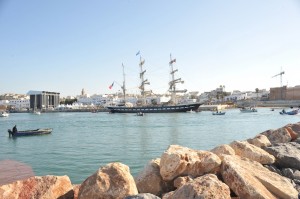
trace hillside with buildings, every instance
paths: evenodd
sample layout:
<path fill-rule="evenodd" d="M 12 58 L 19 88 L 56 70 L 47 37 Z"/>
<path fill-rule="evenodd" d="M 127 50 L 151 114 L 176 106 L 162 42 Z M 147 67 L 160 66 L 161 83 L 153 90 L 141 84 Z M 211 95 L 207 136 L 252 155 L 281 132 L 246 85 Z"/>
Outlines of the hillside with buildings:
<path fill-rule="evenodd" d="M 0 110 L 19 111 L 32 111 L 33 109 L 44 110 L 58 110 L 58 111 L 74 109 L 97 109 L 115 105 L 124 105 L 124 97 L 122 93 L 108 94 L 99 94 L 89 95 L 83 88 L 81 92 L 78 96 L 69 96 L 65 98 L 60 98 L 60 93 L 56 92 L 40 91 L 30 91 L 26 94 L 20 94 L 6 93 L 0 95 Z M 220 86 L 214 90 L 207 92 L 200 93 L 198 92 L 189 92 L 183 95 L 177 96 L 180 103 L 190 103 L 199 102 L 207 105 L 218 104 L 227 104 L 239 106 L 253 104 L 255 101 L 255 105 L 260 106 L 300 106 L 300 86 L 290 87 L 284 86 L 282 87 L 270 88 L 270 91 L 263 89 L 255 89 L 255 91 L 241 91 L 235 90 L 231 92 L 225 91 L 225 86 Z M 147 103 L 152 105 L 168 103 L 171 99 L 171 95 L 153 95 L 146 96 Z M 138 104 L 141 99 L 141 96 L 132 94 L 127 94 L 125 98 L 126 103 Z"/>

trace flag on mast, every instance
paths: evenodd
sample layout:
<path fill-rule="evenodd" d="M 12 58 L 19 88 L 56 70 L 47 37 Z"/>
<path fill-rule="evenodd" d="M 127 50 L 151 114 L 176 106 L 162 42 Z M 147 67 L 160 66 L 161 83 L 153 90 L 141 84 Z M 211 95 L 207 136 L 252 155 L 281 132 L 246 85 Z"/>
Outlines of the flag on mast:
<path fill-rule="evenodd" d="M 114 81 L 109 87 L 109 89 L 113 89 L 112 88 L 114 84 Z"/>

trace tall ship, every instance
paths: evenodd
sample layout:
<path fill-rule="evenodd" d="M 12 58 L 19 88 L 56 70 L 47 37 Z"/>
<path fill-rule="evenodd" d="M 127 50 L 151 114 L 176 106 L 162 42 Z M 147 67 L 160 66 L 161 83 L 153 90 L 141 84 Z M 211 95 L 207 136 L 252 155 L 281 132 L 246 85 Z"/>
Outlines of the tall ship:
<path fill-rule="evenodd" d="M 184 82 L 179 78 L 175 79 L 175 73 L 179 71 L 174 69 L 173 65 L 176 61 L 176 59 L 172 59 L 172 57 L 170 54 L 170 60 L 169 64 L 170 68 L 171 81 L 169 83 L 169 90 L 168 90 L 171 94 L 171 98 L 170 103 L 166 104 L 152 105 L 146 103 L 146 95 L 151 94 L 151 91 L 146 90 L 145 86 L 150 84 L 148 80 L 144 76 L 146 71 L 143 67 L 145 60 L 144 61 L 140 55 L 139 68 L 140 66 L 140 79 L 141 83 L 139 87 L 141 94 L 142 98 L 142 102 L 140 105 L 132 106 L 126 106 L 126 102 L 123 106 L 111 106 L 107 107 L 111 113 L 171 113 L 182 112 L 197 111 L 201 103 L 196 103 L 180 104 L 177 102 L 176 95 L 178 93 L 184 93 L 188 90 L 176 90 L 176 84 Z M 125 84 L 124 65 L 123 67 L 123 84 L 122 88 L 124 97 L 124 101 L 125 103 L 125 93 L 126 89 Z"/>

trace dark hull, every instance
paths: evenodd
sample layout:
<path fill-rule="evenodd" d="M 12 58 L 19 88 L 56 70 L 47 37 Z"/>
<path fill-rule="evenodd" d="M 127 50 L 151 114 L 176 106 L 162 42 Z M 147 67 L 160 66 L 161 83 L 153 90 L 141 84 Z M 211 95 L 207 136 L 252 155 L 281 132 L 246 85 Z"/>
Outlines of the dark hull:
<path fill-rule="evenodd" d="M 149 106 L 131 107 L 107 107 L 110 111 L 112 113 L 140 113 L 138 112 L 147 113 L 172 113 L 192 111 L 197 111 L 197 110 L 201 104 L 200 103 L 196 103 L 194 104 L 186 104 L 170 106 Z"/>
<path fill-rule="evenodd" d="M 299 111 L 297 110 L 292 110 L 294 111 L 284 112 L 280 112 L 281 115 L 294 115 L 298 114 Z"/>
<path fill-rule="evenodd" d="M 52 129 L 42 129 L 30 130 L 22 131 L 18 131 L 14 133 L 9 129 L 8 132 L 10 137 L 11 136 L 15 137 L 18 136 L 30 136 L 39 135 L 50 134 L 52 131 Z"/>
<path fill-rule="evenodd" d="M 220 113 L 211 113 L 214 115 L 225 115 L 226 112 L 222 112 Z"/>

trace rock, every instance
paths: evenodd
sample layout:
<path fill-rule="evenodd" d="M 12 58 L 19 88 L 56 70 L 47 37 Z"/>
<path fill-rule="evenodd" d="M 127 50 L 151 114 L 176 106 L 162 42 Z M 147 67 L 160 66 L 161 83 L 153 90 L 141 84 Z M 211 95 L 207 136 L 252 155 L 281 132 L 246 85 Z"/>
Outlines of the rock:
<path fill-rule="evenodd" d="M 81 185 L 80 184 L 78 185 L 72 185 L 73 187 L 74 194 L 74 198 L 72 199 L 78 199 L 78 197 L 79 189 Z"/>
<path fill-rule="evenodd" d="M 248 158 L 248 159 L 256 161 L 262 164 L 271 164 L 275 162 L 275 157 L 272 155 L 271 155 L 262 149 L 251 144 L 245 141 L 235 141 L 230 144 L 230 145 L 234 150 L 236 155 L 240 155 L 239 156 Z"/>
<path fill-rule="evenodd" d="M 187 183 L 188 182 L 192 182 L 193 180 L 192 178 L 188 176 L 183 176 L 185 177 L 179 177 L 174 180 L 174 187 L 178 188 Z"/>
<path fill-rule="evenodd" d="M 293 170 L 290 168 L 285 168 L 281 170 L 283 171 L 282 172 L 283 176 L 284 176 L 290 179 L 294 179 Z"/>
<path fill-rule="evenodd" d="M 133 178 L 129 171 L 129 167 L 121 163 L 111 163 L 98 169 L 99 170 L 86 179 L 80 186 L 78 195 L 78 199 L 85 199 L 89 198 L 98 199 L 122 199 L 127 196 L 134 195 L 138 194 L 138 192 Z"/>
<path fill-rule="evenodd" d="M 282 175 L 282 173 L 280 169 L 279 169 L 274 165 L 264 165 L 264 167 L 271 171 L 276 173 L 280 175 Z"/>
<path fill-rule="evenodd" d="M 292 141 L 300 144 L 300 137 L 299 137 L 296 139 Z"/>
<path fill-rule="evenodd" d="M 295 179 L 300 180 L 300 171 L 299 170 L 295 170 L 293 174 L 294 178 Z"/>
<path fill-rule="evenodd" d="M 294 132 L 295 133 L 297 134 L 297 137 L 300 137 L 300 122 L 293 124 L 289 124 L 284 127 L 290 127 Z"/>
<path fill-rule="evenodd" d="M 218 179 L 216 175 L 212 174 L 206 174 L 206 175 L 199 177 L 198 177 L 192 181 L 185 184 L 173 192 L 168 197 L 164 196 L 163 199 L 216 199 L 230 199 L 230 190 L 228 186 L 224 183 L 219 180 Z"/>
<path fill-rule="evenodd" d="M 284 128 L 280 128 L 276 130 L 268 130 L 264 132 L 261 133 L 261 134 L 266 136 L 269 140 L 272 143 L 270 144 L 282 143 L 286 143 L 291 141 L 291 137 L 289 133 L 286 129 L 286 128 L 282 127 Z"/>
<path fill-rule="evenodd" d="M 210 152 L 215 153 L 217 155 L 218 155 L 219 158 L 221 158 L 221 155 L 224 154 L 231 155 L 235 155 L 235 151 L 230 146 L 226 144 L 213 148 L 215 149 L 210 150 Z"/>
<path fill-rule="evenodd" d="M 174 190 L 173 184 L 170 182 L 164 182 L 160 174 L 160 159 L 156 159 L 150 161 L 138 175 L 139 176 L 135 177 L 135 182 L 139 193 L 149 193 L 153 194 L 157 196 L 161 196 L 162 194 L 163 193 L 168 192 L 172 190 Z"/>
<path fill-rule="evenodd" d="M 289 179 L 286 178 L 268 170 L 268 169 L 263 167 L 260 163 L 244 158 L 238 156 L 234 156 L 224 155 L 224 157 L 221 168 L 221 174 L 224 180 L 224 181 L 237 196 L 244 199 L 250 199 L 257 198 L 265 199 L 263 198 L 274 199 L 278 198 L 285 199 L 298 199 L 298 193 L 291 183 Z"/>
<path fill-rule="evenodd" d="M 161 157 L 160 168 L 160 173 L 162 177 L 165 181 L 170 181 L 179 176 L 185 176 L 189 175 L 192 177 L 197 177 L 207 173 L 212 173 L 219 169 L 221 162 L 219 157 L 213 153 L 206 151 L 195 150 L 180 146 L 176 145 L 170 145 L 167 151 L 164 152 Z"/>
<path fill-rule="evenodd" d="M 251 139 L 248 139 L 247 142 L 260 148 L 270 146 L 272 145 L 268 138 L 264 135 L 260 134 L 255 137 Z"/>
<path fill-rule="evenodd" d="M 140 193 L 142 194 L 138 194 L 133 196 L 128 196 L 123 199 L 160 199 L 160 198 L 152 194 L 148 193 Z"/>
<path fill-rule="evenodd" d="M 291 141 L 293 141 L 297 139 L 298 138 L 298 134 L 297 133 L 293 131 L 291 127 L 285 127 L 286 131 L 287 130 L 291 137 Z"/>
<path fill-rule="evenodd" d="M 74 194 L 72 185 L 70 180 L 68 176 L 54 176 L 48 175 L 46 176 L 40 176 L 42 177 L 37 176 L 31 177 L 25 180 L 21 180 L 13 182 L 13 183 L 0 186 L 0 198 L 7 199 L 42 199 L 57 198 L 64 199 L 73 198 Z"/>
<path fill-rule="evenodd" d="M 165 193 L 163 194 L 162 199 L 172 199 L 173 193 L 174 195 L 174 191 L 170 191 L 172 192 Z"/>
<path fill-rule="evenodd" d="M 266 151 L 276 157 L 276 163 L 277 164 L 282 168 L 293 168 L 299 170 L 300 170 L 300 144 L 299 144 L 295 142 L 292 142 L 288 143 L 282 143 L 276 144 L 270 147 L 265 148 Z"/>

